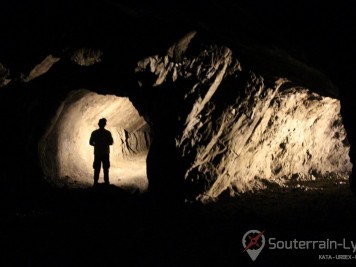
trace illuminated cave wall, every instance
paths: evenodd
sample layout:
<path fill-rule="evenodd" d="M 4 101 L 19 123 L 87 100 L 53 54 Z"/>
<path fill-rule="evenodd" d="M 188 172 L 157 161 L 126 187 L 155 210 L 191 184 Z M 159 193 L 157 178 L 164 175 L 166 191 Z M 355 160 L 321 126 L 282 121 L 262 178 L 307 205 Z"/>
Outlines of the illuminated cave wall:
<path fill-rule="evenodd" d="M 175 87 L 176 97 L 180 103 L 177 107 L 178 119 L 175 136 L 175 152 L 180 163 L 178 172 L 184 182 L 184 189 L 191 197 L 207 200 L 217 197 L 224 192 L 234 195 L 238 193 L 265 188 L 269 185 L 288 186 L 288 182 L 295 178 L 303 180 L 322 179 L 332 175 L 347 179 L 352 167 L 348 154 L 349 148 L 340 113 L 340 103 L 332 93 L 333 88 L 321 74 L 296 61 L 289 61 L 288 57 L 282 58 L 261 55 L 259 60 L 269 62 L 268 69 L 253 71 L 237 57 L 233 50 L 227 47 L 200 43 L 195 40 L 195 31 L 187 35 L 168 49 L 167 54 L 150 56 L 140 61 L 136 69 L 137 74 L 151 73 L 156 78 L 148 80 L 143 77 L 140 81 L 146 90 L 150 87 L 156 90 L 170 90 Z M 304 83 L 299 80 L 301 76 L 308 77 Z M 246 57 L 251 62 L 253 55 Z M 312 84 L 317 80 L 322 82 Z"/>
<path fill-rule="evenodd" d="M 66 99 L 58 109 L 57 114 L 50 124 L 39 145 L 41 163 L 45 176 L 53 183 L 59 185 L 67 185 L 71 187 L 89 186 L 93 184 L 93 147 L 89 145 L 89 139 L 92 131 L 98 128 L 98 120 L 104 116 L 107 120 L 106 129 L 111 131 L 114 141 L 114 145 L 110 147 L 111 151 L 110 156 L 111 167 L 110 172 L 110 183 L 132 191 L 138 189 L 142 192 L 147 190 L 148 182 L 146 172 L 146 158 L 151 140 L 150 129 L 148 125 L 140 115 L 127 97 L 119 97 L 112 95 L 102 95 L 85 90 L 71 91 Z M 99 182 L 103 182 L 103 175 L 102 170 Z"/>

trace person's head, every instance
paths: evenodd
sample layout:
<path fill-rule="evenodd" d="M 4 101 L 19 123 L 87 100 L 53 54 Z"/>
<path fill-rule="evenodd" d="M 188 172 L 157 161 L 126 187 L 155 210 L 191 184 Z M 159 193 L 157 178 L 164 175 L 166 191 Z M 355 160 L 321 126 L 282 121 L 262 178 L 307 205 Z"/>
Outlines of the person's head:
<path fill-rule="evenodd" d="M 100 128 L 104 128 L 106 125 L 107 120 L 105 118 L 101 118 L 98 123 L 98 124 Z"/>

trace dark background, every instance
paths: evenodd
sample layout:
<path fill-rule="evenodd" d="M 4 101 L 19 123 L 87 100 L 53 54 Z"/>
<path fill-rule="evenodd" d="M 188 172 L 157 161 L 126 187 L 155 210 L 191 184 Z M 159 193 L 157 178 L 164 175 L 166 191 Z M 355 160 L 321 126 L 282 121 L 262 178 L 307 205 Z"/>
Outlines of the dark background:
<path fill-rule="evenodd" d="M 232 1 L 228 0 L 216 1 L 118 1 L 115 7 L 115 1 L 23 1 L 10 1 L 4 0 L 0 13 L 2 29 L 1 54 L 2 63 L 10 67 L 19 68 L 17 64 L 22 58 L 30 63 L 39 61 L 34 51 L 45 54 L 48 50 L 61 49 L 66 45 L 77 43 L 86 44 L 100 44 L 107 40 L 114 41 L 130 32 L 131 36 L 144 35 L 154 35 L 157 30 L 164 36 L 168 30 L 178 35 L 187 28 L 199 28 L 203 24 L 222 33 L 227 31 L 239 33 L 242 29 L 250 32 L 250 37 L 261 43 L 273 44 L 289 51 L 294 55 L 317 67 L 326 72 L 331 79 L 336 82 L 351 74 L 350 69 L 355 58 L 354 45 L 355 23 L 354 19 L 355 7 L 348 1 L 301 1 L 288 3 L 279 0 L 269 1 Z M 140 28 L 146 27 L 144 21 L 149 24 L 152 19 L 158 19 L 167 22 L 158 29 L 151 28 L 151 32 L 140 32 Z M 120 9 L 124 8 L 129 13 L 135 17 L 136 25 L 132 19 L 126 22 Z M 116 33 L 114 29 L 121 30 L 126 27 L 127 32 Z M 139 46 L 152 45 L 148 42 Z M 150 42 L 162 42 L 157 39 Z"/>

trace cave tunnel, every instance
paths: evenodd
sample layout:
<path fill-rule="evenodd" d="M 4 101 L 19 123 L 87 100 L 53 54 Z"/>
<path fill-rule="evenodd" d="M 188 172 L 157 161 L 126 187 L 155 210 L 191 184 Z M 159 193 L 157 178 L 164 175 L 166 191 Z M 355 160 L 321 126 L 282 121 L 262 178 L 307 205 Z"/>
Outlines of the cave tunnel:
<path fill-rule="evenodd" d="M 356 232 L 356 202 L 347 180 L 356 165 L 355 97 L 356 93 L 354 36 L 356 32 L 356 6 L 346 1 L 295 2 L 275 1 L 142 1 L 5 1 L 1 9 L 2 40 L 0 44 L 0 145 L 2 152 L 0 180 L 1 266 L 248 266 L 254 264 L 266 266 L 314 266 L 350 263 L 344 256 L 355 256 Z M 111 148 L 110 187 L 103 186 L 93 189 L 93 147 L 89 145 L 89 138 L 103 116 L 107 119 L 107 129 L 112 133 L 114 144 Z M 73 52 L 82 47 L 103 51 L 101 61 L 89 66 L 72 61 Z M 256 230 L 267 240 L 247 249 L 246 234 Z M 139 196 L 123 193 L 120 187 L 129 191 L 149 192 Z M 247 252 L 261 252 L 255 262 Z M 180 36 L 196 29 L 197 35 L 190 34 L 180 42 Z M 42 66 L 41 77 L 37 65 L 45 58 L 50 58 Z M 326 244 L 337 244 L 336 249 L 328 249 Z M 296 241 L 300 246 L 288 250 Z M 333 260 L 319 258 L 334 255 Z M 102 171 L 98 183 L 103 183 Z M 340 94 L 333 94 L 338 87 Z M 306 244 L 316 245 L 307 249 Z"/>
<path fill-rule="evenodd" d="M 46 131 L 39 142 L 39 157 L 44 176 L 55 186 L 66 186 L 70 188 L 87 187 L 93 185 L 93 169 L 94 149 L 89 144 L 89 139 L 92 131 L 98 128 L 98 122 L 100 118 L 107 118 L 106 129 L 110 131 L 113 137 L 114 143 L 110 148 L 110 184 L 117 186 L 131 192 L 138 191 L 142 193 L 147 190 L 148 182 L 146 171 L 146 159 L 151 141 L 151 134 L 149 126 L 127 97 L 121 97 L 113 95 L 103 95 L 84 89 L 70 92 L 58 108 L 55 116 L 50 122 Z M 100 171 L 99 183 L 103 183 L 103 170 Z"/>

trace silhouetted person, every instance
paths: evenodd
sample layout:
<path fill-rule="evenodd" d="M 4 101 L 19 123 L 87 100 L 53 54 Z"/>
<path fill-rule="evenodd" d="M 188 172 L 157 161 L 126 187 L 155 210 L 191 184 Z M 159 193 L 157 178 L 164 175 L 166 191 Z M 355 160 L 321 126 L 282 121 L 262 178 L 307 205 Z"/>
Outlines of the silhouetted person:
<path fill-rule="evenodd" d="M 109 175 L 110 161 L 109 156 L 110 152 L 110 148 L 109 146 L 113 144 L 113 139 L 110 131 L 105 129 L 106 124 L 106 120 L 107 119 L 103 118 L 98 121 L 99 129 L 93 131 L 91 135 L 89 143 L 94 147 L 94 161 L 93 165 L 94 171 L 94 185 L 95 187 L 98 183 L 101 166 L 101 164 L 103 165 L 104 175 L 104 180 L 105 184 L 109 184 Z"/>

